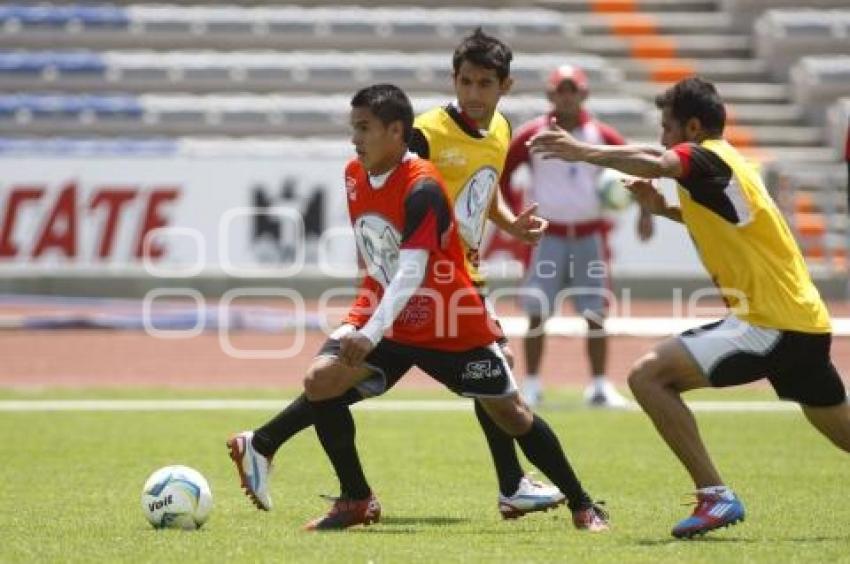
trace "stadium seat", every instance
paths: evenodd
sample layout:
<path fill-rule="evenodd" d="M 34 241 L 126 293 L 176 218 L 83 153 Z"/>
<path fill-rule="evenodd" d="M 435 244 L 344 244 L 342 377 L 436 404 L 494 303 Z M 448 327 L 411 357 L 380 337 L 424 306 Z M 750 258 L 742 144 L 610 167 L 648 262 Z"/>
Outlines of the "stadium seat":
<path fill-rule="evenodd" d="M 0 6 L 0 22 L 4 27 L 20 29 L 24 28 L 31 29 L 44 28 L 48 29 L 67 28 L 75 29 L 79 31 L 80 27 L 91 28 L 122 28 L 128 26 L 129 18 L 126 10 L 118 6 L 100 5 L 61 5 L 39 4 L 7 4 Z"/>
<path fill-rule="evenodd" d="M 480 25 L 510 40 L 515 49 L 534 50 L 570 49 L 577 29 L 559 12 L 535 8 L 513 9 L 451 8 L 390 8 L 336 7 L 309 8 L 289 6 L 260 7 L 149 5 L 142 4 L 125 7 L 107 6 L 90 10 L 54 5 L 21 6 L 0 13 L 0 45 L 24 47 L 91 46 L 178 48 L 222 48 L 230 46 L 294 49 L 341 48 L 362 49 L 429 49 L 454 47 L 457 37 Z"/>
<path fill-rule="evenodd" d="M 828 108 L 826 121 L 827 135 L 830 145 L 834 150 L 837 159 L 844 159 L 846 155 L 846 151 L 850 150 L 847 146 L 850 141 L 848 141 L 848 130 L 850 130 L 850 96 L 841 98 Z"/>
<path fill-rule="evenodd" d="M 850 55 L 821 55 L 803 57 L 790 71 L 791 86 L 794 100 L 803 107 L 807 109 L 807 114 L 810 120 L 820 125 L 824 124 L 826 116 L 823 109 L 842 96 L 850 96 Z"/>
<path fill-rule="evenodd" d="M 834 8 L 847 8 L 847 0 L 721 0 L 722 9 L 731 15 L 733 24 L 739 30 L 751 30 L 754 22 L 767 10 L 782 8 L 815 8 L 819 9 Z"/>
<path fill-rule="evenodd" d="M 9 51 L 0 53 L 0 82 L 19 90 L 38 90 L 53 89 L 76 92 L 108 91 L 155 92 L 160 91 L 183 92 L 349 92 L 373 82 L 391 82 L 411 91 L 451 91 L 451 61 L 447 54 L 433 53 L 310 51 L 298 52 L 256 51 L 219 52 L 213 51 L 175 51 L 165 52 L 143 51 Z M 577 64 L 585 68 L 595 92 L 614 92 L 620 90 L 623 74 L 599 56 L 565 53 L 561 54 L 518 54 L 512 68 L 516 92 L 538 92 L 542 90 L 548 72 L 557 65 L 568 63 Z"/>
<path fill-rule="evenodd" d="M 847 225 L 846 166 L 833 163 L 811 164 L 804 167 L 778 160 L 771 163 L 767 172 L 768 184 L 776 189 L 774 196 L 782 209 L 809 264 L 829 271 L 846 268 Z"/>
<path fill-rule="evenodd" d="M 759 57 L 767 62 L 768 68 L 773 76 L 786 81 L 791 66 L 800 58 L 807 55 L 847 53 L 850 40 L 850 10 L 807 10 L 771 10 L 762 15 L 756 22 L 754 27 L 756 52 Z"/>
<path fill-rule="evenodd" d="M 130 136 L 211 134 L 218 135 L 280 135 L 299 136 L 322 135 L 345 135 L 348 131 L 349 95 L 310 96 L 274 95 L 143 95 L 139 96 L 26 94 L 0 96 L 0 131 L 7 135 L 15 134 L 70 135 L 101 134 Z M 590 109 L 600 118 L 618 127 L 627 135 L 649 134 L 653 127 L 655 110 L 645 101 L 634 98 L 620 98 L 608 99 L 599 97 L 590 102 Z M 506 97 L 501 107 L 515 125 L 547 112 L 550 104 L 541 96 Z M 414 109 L 418 112 L 446 103 L 450 98 L 440 94 L 413 97 Z"/>

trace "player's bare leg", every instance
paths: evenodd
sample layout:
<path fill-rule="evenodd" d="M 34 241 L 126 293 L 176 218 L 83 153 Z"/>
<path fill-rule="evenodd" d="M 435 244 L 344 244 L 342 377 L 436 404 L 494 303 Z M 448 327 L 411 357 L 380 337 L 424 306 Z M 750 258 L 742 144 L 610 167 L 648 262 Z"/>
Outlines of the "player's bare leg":
<path fill-rule="evenodd" d="M 315 359 L 308 370 L 303 382 L 305 395 L 309 401 L 318 401 L 330 399 L 340 396 L 369 375 L 370 369 L 365 366 L 352 367 L 341 362 L 338 358 L 331 356 L 323 356 Z"/>
<path fill-rule="evenodd" d="M 701 439 L 694 416 L 681 397 L 680 393 L 693 389 L 707 387 L 709 383 L 684 347 L 676 338 L 664 341 L 636 362 L 629 375 L 629 384 L 635 398 L 650 418 L 661 436 L 686 468 L 698 489 L 723 483 Z"/>
<path fill-rule="evenodd" d="M 670 533 L 677 538 L 688 538 L 743 521 L 745 514 L 744 506 L 731 489 L 724 485 L 712 461 L 700 436 L 694 416 L 679 394 L 688 390 L 705 387 L 710 384 L 685 348 L 677 338 L 665 340 L 635 364 L 629 376 L 629 383 L 635 398 L 651 419 L 659 433 L 686 468 L 696 485 L 696 506 L 692 514 L 675 525 Z"/>
<path fill-rule="evenodd" d="M 529 319 L 529 327 L 523 342 L 526 366 L 526 376 L 522 384 L 523 396 L 524 400 L 532 406 L 538 405 L 542 396 L 542 385 L 540 379 L 540 368 L 545 346 L 545 339 L 544 320 L 539 316 L 531 315 Z"/>
<path fill-rule="evenodd" d="M 839 405 L 830 407 L 818 407 L 802 406 L 803 412 L 812 425 L 832 442 L 837 447 L 847 452 L 850 452 L 850 404 L 845 402 Z"/>
<path fill-rule="evenodd" d="M 607 336 L 602 322 L 587 317 L 588 335 L 586 343 L 586 350 L 592 375 L 606 374 L 607 364 Z"/>
<path fill-rule="evenodd" d="M 589 362 L 592 379 L 591 383 L 585 390 L 584 399 L 587 404 L 594 407 L 623 408 L 629 406 L 629 401 L 607 380 L 607 348 L 608 340 L 604 325 L 604 316 L 598 313 L 586 312 L 585 317 L 587 324 L 586 352 Z"/>

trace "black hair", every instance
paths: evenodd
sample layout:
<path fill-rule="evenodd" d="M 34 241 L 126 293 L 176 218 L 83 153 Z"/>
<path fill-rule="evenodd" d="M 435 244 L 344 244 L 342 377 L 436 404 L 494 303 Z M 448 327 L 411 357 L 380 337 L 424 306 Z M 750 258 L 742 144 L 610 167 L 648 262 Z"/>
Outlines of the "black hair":
<path fill-rule="evenodd" d="M 360 89 L 351 99 L 351 108 L 366 108 L 382 122 L 385 127 L 395 121 L 401 121 L 403 128 L 403 136 L 405 143 L 408 143 L 412 132 L 414 117 L 413 109 L 409 99 L 402 89 L 392 84 L 377 84 Z"/>
<path fill-rule="evenodd" d="M 690 77 L 680 81 L 655 98 L 655 104 L 660 109 L 669 108 L 672 116 L 679 124 L 683 125 L 691 118 L 697 118 L 700 122 L 703 129 L 712 136 L 721 136 L 725 127 L 726 113 L 723 101 L 712 83 L 697 77 Z"/>
<path fill-rule="evenodd" d="M 500 81 L 510 76 L 510 64 L 513 58 L 512 50 L 500 40 L 483 32 L 480 26 L 463 39 L 456 49 L 453 55 L 453 70 L 456 75 L 459 71 L 461 64 L 465 61 L 484 68 L 495 70 Z"/>

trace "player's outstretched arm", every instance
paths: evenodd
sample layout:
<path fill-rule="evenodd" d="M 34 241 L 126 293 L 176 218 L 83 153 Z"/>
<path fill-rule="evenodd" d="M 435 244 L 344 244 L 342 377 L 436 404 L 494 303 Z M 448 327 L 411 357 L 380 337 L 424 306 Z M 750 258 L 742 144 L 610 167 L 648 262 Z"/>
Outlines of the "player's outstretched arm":
<path fill-rule="evenodd" d="M 668 150 L 659 155 L 657 150 L 649 150 L 645 147 L 636 145 L 597 145 L 581 142 L 553 122 L 548 130 L 539 133 L 529 141 L 530 152 L 539 154 L 545 158 L 557 158 L 569 161 L 582 161 L 604 167 L 616 169 L 631 175 L 646 178 L 658 178 L 662 177 L 677 178 L 683 174 L 682 164 L 676 152 Z"/>

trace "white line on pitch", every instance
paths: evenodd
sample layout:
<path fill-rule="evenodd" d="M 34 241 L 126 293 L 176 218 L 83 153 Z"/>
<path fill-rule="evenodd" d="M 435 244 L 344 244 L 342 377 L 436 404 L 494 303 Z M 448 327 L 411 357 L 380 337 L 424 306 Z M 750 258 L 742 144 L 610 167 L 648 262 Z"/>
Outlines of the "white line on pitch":
<path fill-rule="evenodd" d="M 230 410 L 277 411 L 286 406 L 290 400 L 238 400 L 216 399 L 190 400 L 98 400 L 10 400 L 0 401 L 0 412 L 30 412 L 103 411 L 107 412 L 126 411 L 140 412 Z M 471 409 L 472 402 L 467 400 L 372 400 L 362 402 L 353 406 L 356 410 L 398 412 L 431 412 L 466 411 Z M 776 401 L 694 401 L 687 404 L 696 411 L 711 412 L 767 412 L 790 411 L 797 409 L 796 404 Z M 637 412 L 638 407 L 632 403 L 628 409 Z"/>
<path fill-rule="evenodd" d="M 618 317 L 609 317 L 605 322 L 606 333 L 613 336 L 660 337 L 676 335 L 684 331 L 710 323 L 719 319 L 703 317 Z M 561 336 L 576 337 L 584 336 L 587 331 L 587 324 L 584 318 L 577 316 L 555 316 L 548 320 L 545 327 L 548 334 Z M 528 326 L 527 319 L 521 316 L 500 316 L 499 320 L 506 335 L 510 337 L 517 337 L 525 335 Z M 836 337 L 850 336 L 850 318 L 835 316 L 832 320 L 832 334 Z"/>

